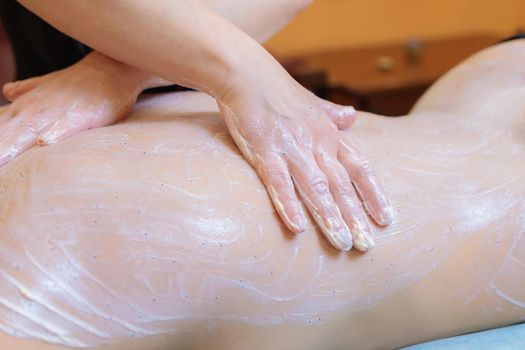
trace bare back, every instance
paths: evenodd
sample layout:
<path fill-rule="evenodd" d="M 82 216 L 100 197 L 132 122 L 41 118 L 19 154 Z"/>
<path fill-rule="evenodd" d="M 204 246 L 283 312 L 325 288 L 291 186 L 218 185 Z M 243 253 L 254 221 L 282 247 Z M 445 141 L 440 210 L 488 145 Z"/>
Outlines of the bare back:
<path fill-rule="evenodd" d="M 346 347 L 375 348 L 398 346 L 431 338 L 517 322 L 525 318 L 525 286 L 519 282 L 525 274 L 525 127 L 524 42 L 513 42 L 482 52 L 447 75 L 425 95 L 408 118 L 392 119 L 364 114 L 346 136 L 348 141 L 370 156 L 396 211 L 394 225 L 376 231 L 377 247 L 367 254 L 336 252 L 314 230 L 292 237 L 282 226 L 259 179 L 237 151 L 221 121 L 211 98 L 193 92 L 145 98 L 125 123 L 84 133 L 57 145 L 33 150 L 0 169 L 0 286 L 0 329 L 12 335 L 72 346 L 89 346 L 114 343 L 116 338 L 134 338 L 114 348 L 190 345 L 205 348 L 293 348 Z M 6 344 L 34 346 L 33 342 L 5 336 Z"/>

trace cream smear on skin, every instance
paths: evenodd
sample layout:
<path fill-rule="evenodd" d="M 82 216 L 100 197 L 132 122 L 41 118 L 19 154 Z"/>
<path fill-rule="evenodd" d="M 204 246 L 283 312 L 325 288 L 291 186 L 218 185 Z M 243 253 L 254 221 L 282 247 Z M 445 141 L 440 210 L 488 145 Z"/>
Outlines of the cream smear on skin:
<path fill-rule="evenodd" d="M 523 213 L 525 188 L 524 173 L 507 169 L 523 169 L 524 142 L 518 144 L 514 130 L 492 115 L 501 111 L 481 102 L 478 106 L 485 115 L 475 130 L 483 136 L 466 138 L 470 125 L 447 121 L 445 115 L 428 113 L 397 120 L 361 117 L 346 139 L 371 158 L 394 208 L 394 224 L 375 233 L 376 248 L 365 254 L 335 252 L 319 233 L 311 230 L 291 238 L 280 222 L 256 174 L 239 154 L 208 99 L 196 93 L 156 97 L 142 101 L 131 119 L 122 124 L 85 133 L 56 146 L 30 151 L 0 170 L 0 268 L 0 329 L 10 334 L 75 347 L 87 347 L 110 342 L 119 337 L 133 337 L 189 330 L 189 323 L 230 320 L 265 326 L 293 323 L 317 324 L 329 322 L 332 317 L 370 308 L 395 293 L 412 286 L 443 264 L 474 236 L 481 250 L 497 248 L 501 252 L 494 268 L 479 277 L 492 273 L 486 285 L 490 294 L 521 308 L 524 293 L 511 284 L 510 276 L 523 267 L 523 218 L 520 227 L 507 213 Z M 491 228 L 500 227 L 504 232 L 515 232 L 498 248 Z M 429 119 L 441 116 L 443 123 L 432 129 L 412 126 L 418 133 L 405 131 L 410 124 L 429 125 Z M 472 301 L 472 290 L 458 290 L 458 297 L 466 302 Z M 188 118 L 174 116 L 173 105 L 181 116 L 192 114 Z M 477 115 L 481 110 L 468 110 L 465 115 Z M 457 142 L 443 143 L 444 136 Z M 512 98 L 525 97 L 516 92 Z"/>

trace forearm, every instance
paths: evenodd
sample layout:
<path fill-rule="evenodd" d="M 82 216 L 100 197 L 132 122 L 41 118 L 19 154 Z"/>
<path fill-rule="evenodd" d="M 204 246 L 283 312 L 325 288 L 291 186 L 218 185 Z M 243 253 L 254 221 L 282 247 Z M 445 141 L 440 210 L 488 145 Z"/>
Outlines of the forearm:
<path fill-rule="evenodd" d="M 156 0 L 147 3 L 139 1 L 104 1 L 72 2 L 65 0 L 55 0 L 45 3 L 34 0 L 21 0 L 22 4 L 62 31 L 76 38 L 97 50 L 120 61 L 157 75 L 172 82 L 205 91 L 214 96 L 228 89 L 227 85 L 234 75 L 250 66 L 250 57 L 258 56 L 263 50 L 258 44 L 237 28 L 199 3 L 187 0 L 169 1 Z M 58 7 L 62 11 L 54 11 Z"/>
<path fill-rule="evenodd" d="M 310 0 L 253 0 L 249 1 L 241 0 L 199 0 L 211 10 L 243 31 L 259 43 L 263 43 L 277 32 L 310 3 Z M 147 88 L 170 85 L 172 83 L 155 75 L 149 74 L 143 78 L 142 85 Z"/>
<path fill-rule="evenodd" d="M 79 40 L 110 57 L 178 84 L 206 92 L 216 100 L 228 130 L 242 154 L 259 175 L 280 217 L 290 231 L 296 233 L 303 232 L 308 225 L 299 197 L 313 216 L 320 229 L 334 247 L 346 251 L 353 247 L 364 252 L 374 245 L 371 225 L 366 219 L 365 208 L 376 224 L 384 226 L 392 222 L 392 212 L 380 183 L 365 157 L 352 146 L 343 141 L 338 130 L 348 128 L 355 119 L 355 109 L 333 104 L 317 97 L 294 80 L 278 62 L 256 41 L 198 1 L 191 0 L 154 0 L 146 3 L 138 0 L 99 0 L 85 1 L 51 0 L 45 4 L 35 0 L 21 0 L 26 6 L 63 32 Z M 24 147 L 7 146 L 1 159 L 8 161 L 32 145 L 23 136 L 28 132 L 17 125 L 19 133 L 15 141 Z M 114 116 L 107 116 L 103 124 L 96 119 L 75 130 L 75 124 L 59 131 L 69 133 L 109 124 L 115 121 Z M 126 104 L 117 113 L 120 117 L 131 105 Z M 126 102 L 130 96 L 136 98 L 136 94 L 128 94 Z"/>
<path fill-rule="evenodd" d="M 257 41 L 263 43 L 276 33 L 300 12 L 310 4 L 313 0 L 252 0 L 248 1 L 244 0 L 200 0 L 200 2 L 206 5 L 213 11 L 236 26 Z"/>

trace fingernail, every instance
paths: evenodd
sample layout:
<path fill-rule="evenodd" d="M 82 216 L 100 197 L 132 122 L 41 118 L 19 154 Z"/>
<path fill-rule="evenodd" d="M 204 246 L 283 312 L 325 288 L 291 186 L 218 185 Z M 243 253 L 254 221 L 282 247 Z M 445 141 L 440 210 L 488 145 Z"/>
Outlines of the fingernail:
<path fill-rule="evenodd" d="M 343 226 L 338 227 L 334 238 L 338 242 L 337 244 L 340 249 L 344 251 L 349 251 L 353 246 L 353 241 L 352 236 L 350 231 L 346 225 L 341 225 Z"/>
<path fill-rule="evenodd" d="M 368 230 L 359 223 L 356 223 L 352 225 L 351 231 L 354 238 L 354 245 L 356 249 L 360 251 L 365 252 L 375 246 L 375 243 L 371 235 L 369 228 Z"/>
<path fill-rule="evenodd" d="M 297 228 L 298 233 L 305 231 L 308 225 L 305 217 L 303 216 L 305 215 L 296 215 L 292 220 L 292 222 Z"/>
<path fill-rule="evenodd" d="M 379 225 L 383 226 L 387 226 L 391 224 L 394 216 L 393 209 L 388 203 L 387 205 L 383 207 L 380 214 L 378 218 L 379 224 Z"/>
<path fill-rule="evenodd" d="M 353 244 L 352 237 L 349 229 L 344 223 L 334 228 L 334 223 L 340 220 L 333 218 L 326 218 L 323 220 L 324 226 L 320 228 L 325 231 L 326 235 L 332 244 L 337 248 L 343 251 L 348 251 L 352 248 Z"/>
<path fill-rule="evenodd" d="M 354 107 L 350 106 L 345 106 L 339 110 L 339 116 L 344 117 L 348 116 L 352 116 L 356 114 L 356 111 Z"/>
<path fill-rule="evenodd" d="M 352 236 L 348 228 L 345 223 L 338 219 L 334 217 L 330 218 L 323 218 L 317 213 L 312 214 L 318 226 L 326 237 L 334 247 L 343 251 L 349 251 L 353 245 L 352 240 Z"/>
<path fill-rule="evenodd" d="M 39 136 L 37 142 L 40 144 L 49 144 L 56 143 L 60 137 L 64 134 L 65 131 L 59 129 L 60 120 L 54 123 L 47 131 Z"/>

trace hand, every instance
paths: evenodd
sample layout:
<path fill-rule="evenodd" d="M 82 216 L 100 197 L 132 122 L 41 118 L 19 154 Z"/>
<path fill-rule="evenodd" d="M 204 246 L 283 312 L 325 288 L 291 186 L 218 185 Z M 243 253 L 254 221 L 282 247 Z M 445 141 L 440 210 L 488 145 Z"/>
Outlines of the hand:
<path fill-rule="evenodd" d="M 307 222 L 296 194 L 296 190 L 319 227 L 334 247 L 347 251 L 353 247 L 364 252 L 374 245 L 369 224 L 360 202 L 378 225 L 387 225 L 392 221 L 390 208 L 377 179 L 366 158 L 355 149 L 344 142 L 338 130 L 349 127 L 355 118 L 354 108 L 340 106 L 318 98 L 294 81 L 277 62 L 270 59 L 253 66 L 257 68 L 239 78 L 239 82 L 217 98 L 220 110 L 232 137 L 245 157 L 257 172 L 266 187 L 274 206 L 285 224 L 291 231 L 297 233 L 306 229 Z"/>
<path fill-rule="evenodd" d="M 36 145 L 45 145 L 55 143 L 84 130 L 110 125 L 125 117 L 132 109 L 138 95 L 142 90 L 141 83 L 146 80 L 143 74 L 132 68 L 98 53 L 93 52 L 77 63 L 65 69 L 42 76 L 3 85 L 3 92 L 7 99 L 12 102 L 4 112 L 10 120 L 0 127 L 0 167 L 18 155 Z"/>

